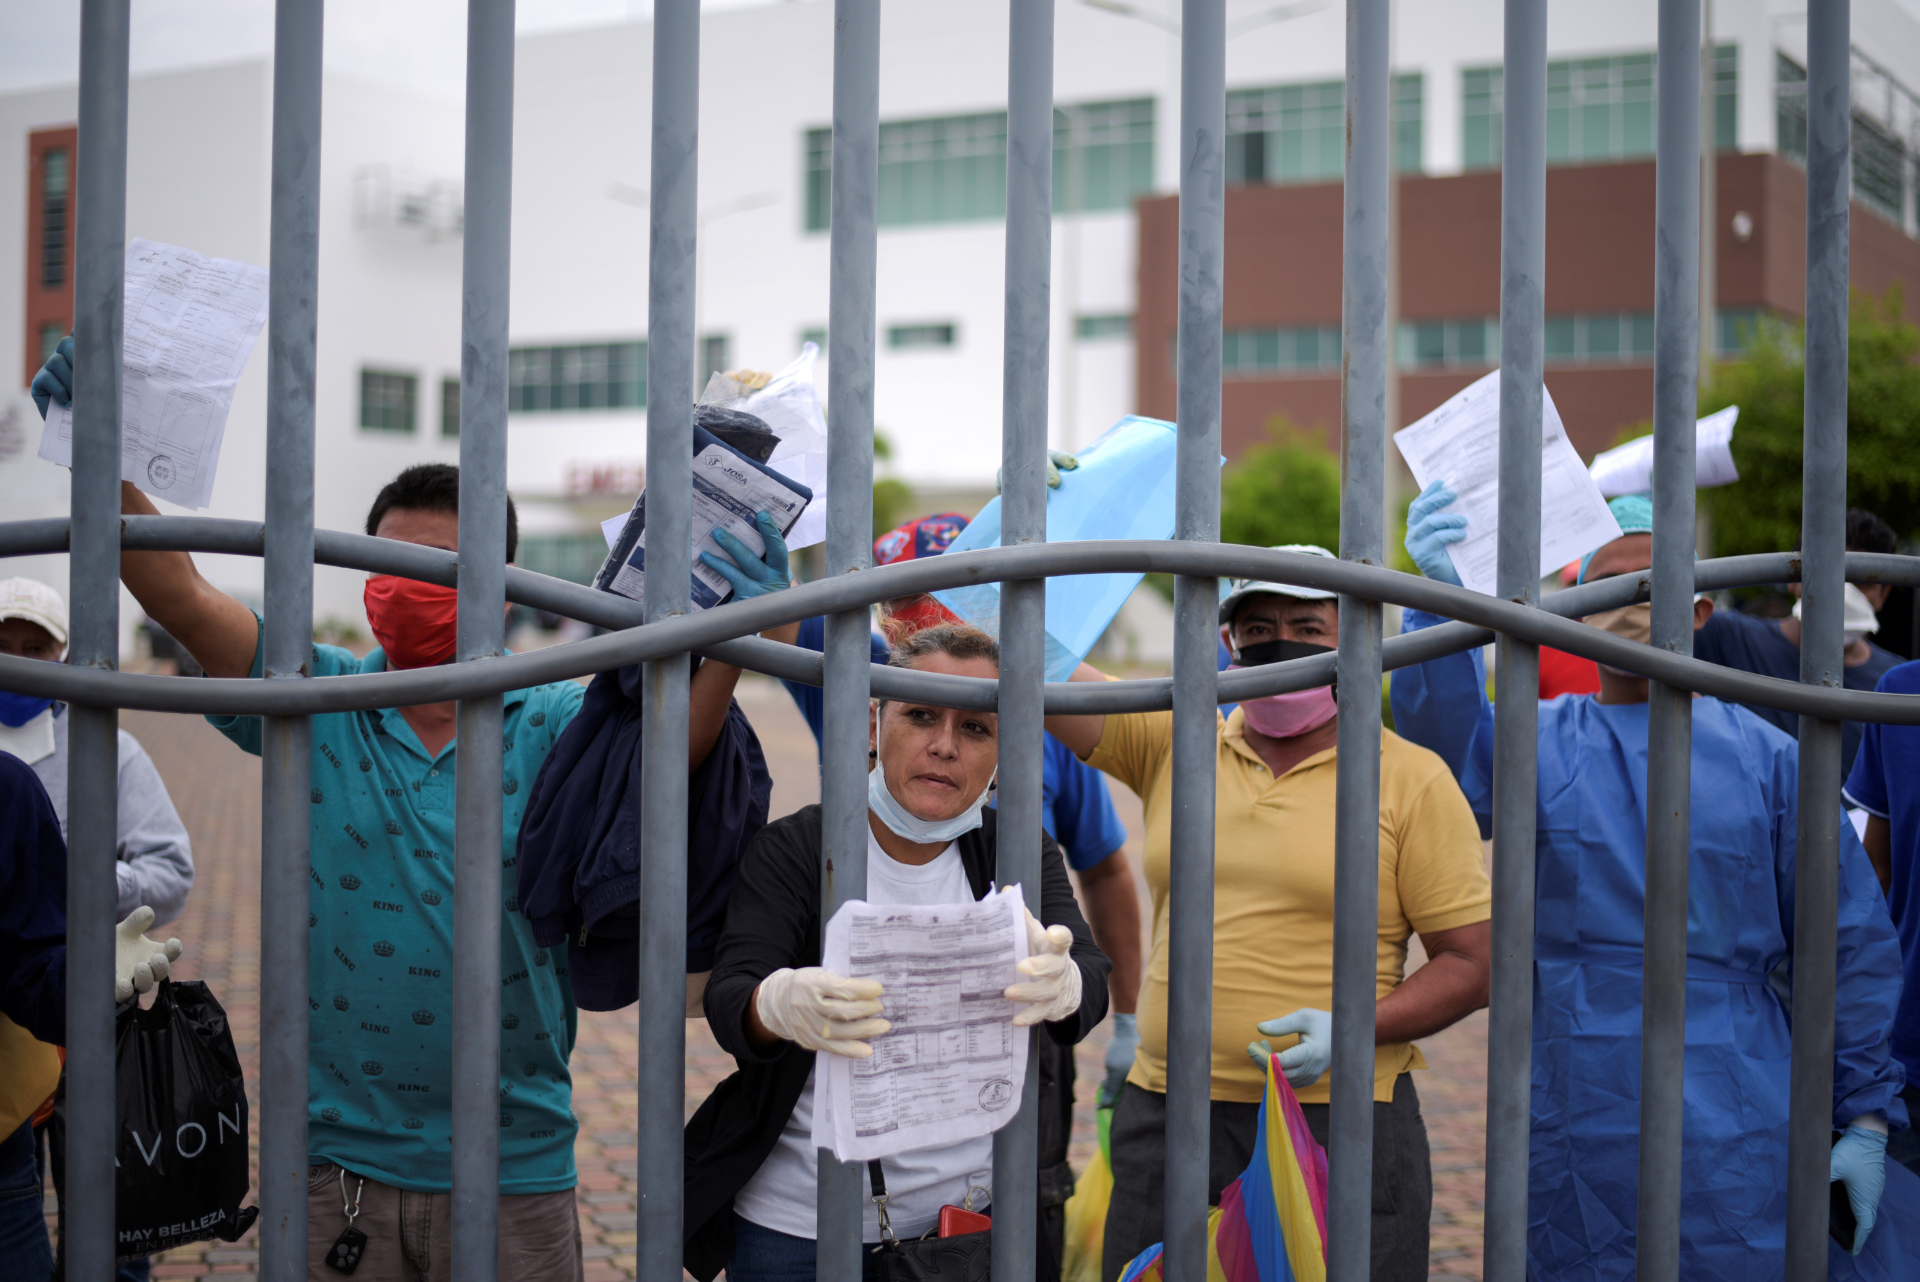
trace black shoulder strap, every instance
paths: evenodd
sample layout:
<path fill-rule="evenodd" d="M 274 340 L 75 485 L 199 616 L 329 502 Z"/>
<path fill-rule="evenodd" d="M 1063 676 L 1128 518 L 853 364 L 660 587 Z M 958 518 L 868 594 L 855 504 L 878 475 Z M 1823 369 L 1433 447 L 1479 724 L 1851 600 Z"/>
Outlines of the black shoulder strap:
<path fill-rule="evenodd" d="M 877 1199 L 886 1196 L 886 1191 L 881 1162 L 878 1158 L 869 1161 L 867 1165 L 873 1197 Z"/>

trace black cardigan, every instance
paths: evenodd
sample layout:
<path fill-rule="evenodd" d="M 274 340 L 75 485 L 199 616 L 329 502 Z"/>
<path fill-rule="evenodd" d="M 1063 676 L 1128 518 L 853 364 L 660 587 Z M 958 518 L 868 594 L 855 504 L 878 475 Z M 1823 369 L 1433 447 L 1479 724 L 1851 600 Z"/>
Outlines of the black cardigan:
<path fill-rule="evenodd" d="M 719 1085 L 695 1113 L 685 1129 L 685 1267 L 697 1278 L 709 1282 L 733 1254 L 733 1200 L 776 1146 L 815 1064 L 815 1053 L 784 1042 L 768 1054 L 757 1051 L 747 1039 L 746 1007 L 759 983 L 774 970 L 818 965 L 821 957 L 820 868 L 823 839 L 820 807 L 806 807 L 765 827 L 744 851 L 703 1006 L 716 1041 L 736 1059 L 740 1069 Z M 1082 974 L 1082 1002 L 1075 1016 L 1042 1025 L 1055 1043 L 1068 1047 L 1082 1040 L 1107 1014 L 1109 960 L 1100 952 L 1078 907 L 1059 847 L 1042 834 L 1041 922 L 1067 925 L 1075 937 L 1070 954 Z M 994 877 L 996 811 L 986 809 L 982 826 L 958 838 L 959 855 L 976 899 L 985 896 Z"/>

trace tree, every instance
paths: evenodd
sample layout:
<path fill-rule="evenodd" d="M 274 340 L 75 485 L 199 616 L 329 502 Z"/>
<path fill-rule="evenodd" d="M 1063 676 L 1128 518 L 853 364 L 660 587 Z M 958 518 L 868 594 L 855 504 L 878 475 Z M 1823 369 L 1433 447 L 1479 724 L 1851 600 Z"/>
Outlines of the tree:
<path fill-rule="evenodd" d="M 875 478 L 872 488 L 872 538 L 877 539 L 900 523 L 902 513 L 913 503 L 913 491 L 907 483 L 894 477 L 887 476 Z M 893 451 L 890 439 L 884 432 L 876 429 L 873 438 L 873 449 L 876 462 L 891 462 Z"/>
<path fill-rule="evenodd" d="M 1263 546 L 1300 543 L 1316 544 L 1338 552 L 1340 505 L 1339 461 L 1314 438 L 1276 415 L 1267 422 L 1268 442 L 1250 447 L 1240 459 L 1226 466 L 1222 475 L 1221 542 Z"/>
<path fill-rule="evenodd" d="M 1735 404 L 1741 408 L 1731 448 L 1741 478 L 1736 484 L 1700 491 L 1700 504 L 1710 513 L 1717 556 L 1790 550 L 1799 547 L 1802 510 L 1804 325 L 1765 323 L 1749 350 L 1738 359 L 1719 364 L 1699 395 L 1701 415 Z M 1847 503 L 1876 512 L 1904 541 L 1920 533 L 1920 453 L 1914 433 L 1920 417 L 1920 328 L 1902 319 L 1903 299 L 1897 284 L 1880 300 L 1855 292 L 1850 309 L 1848 366 Z"/>

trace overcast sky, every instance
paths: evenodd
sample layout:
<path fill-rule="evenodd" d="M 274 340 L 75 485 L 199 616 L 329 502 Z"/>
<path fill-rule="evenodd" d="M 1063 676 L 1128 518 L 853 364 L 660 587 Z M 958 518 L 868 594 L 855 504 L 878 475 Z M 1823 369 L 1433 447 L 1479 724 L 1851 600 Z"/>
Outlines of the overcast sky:
<path fill-rule="evenodd" d="M 462 94 L 466 0 L 326 0 L 325 59 L 329 70 L 408 86 L 451 97 Z M 131 70 L 138 73 L 224 62 L 271 54 L 274 0 L 132 0 Z M 80 0 L 0 0 L 0 92 L 40 85 L 69 83 L 78 78 Z M 517 27 L 520 33 L 606 24 L 648 16 L 652 0 L 517 0 Z M 703 0 L 706 9 L 739 7 L 781 0 Z"/>

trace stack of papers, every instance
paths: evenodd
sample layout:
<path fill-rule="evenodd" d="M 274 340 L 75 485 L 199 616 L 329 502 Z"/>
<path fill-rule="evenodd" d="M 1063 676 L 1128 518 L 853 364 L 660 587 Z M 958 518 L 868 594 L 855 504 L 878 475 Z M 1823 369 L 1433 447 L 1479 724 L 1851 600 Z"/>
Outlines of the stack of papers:
<path fill-rule="evenodd" d="M 177 247 L 137 238 L 128 244 L 125 281 L 122 387 L 122 478 L 149 494 L 195 510 L 208 506 L 234 389 L 267 316 L 268 278 L 264 268 L 229 260 L 214 259 Z M 72 467 L 73 418 L 70 406 L 50 405 L 39 450 L 40 457 L 62 466 Z"/>
<path fill-rule="evenodd" d="M 989 1135 L 1012 1118 L 1023 1090 L 1030 1030 L 1011 1023 L 1019 1005 L 1001 995 L 1018 977 L 1015 965 L 1027 955 L 1022 896 L 991 893 L 982 901 L 938 906 L 872 906 L 861 900 L 846 902 L 827 924 L 822 966 L 835 974 L 879 980 L 890 1033 L 872 1040 L 873 1056 L 856 1060 L 819 1051 L 816 1058 L 813 1144 L 832 1150 L 839 1161 L 866 1161 Z"/>
<path fill-rule="evenodd" d="M 1447 549 L 1464 587 L 1489 595 L 1497 594 L 1499 438 L 1499 370 L 1493 371 L 1393 437 L 1421 489 L 1440 479 L 1458 494 L 1457 501 L 1446 510 L 1467 515 L 1466 537 Z M 1621 535 L 1621 531 L 1600 491 L 1572 447 L 1550 395 L 1543 386 L 1540 547 L 1539 576 L 1544 577 Z"/>

